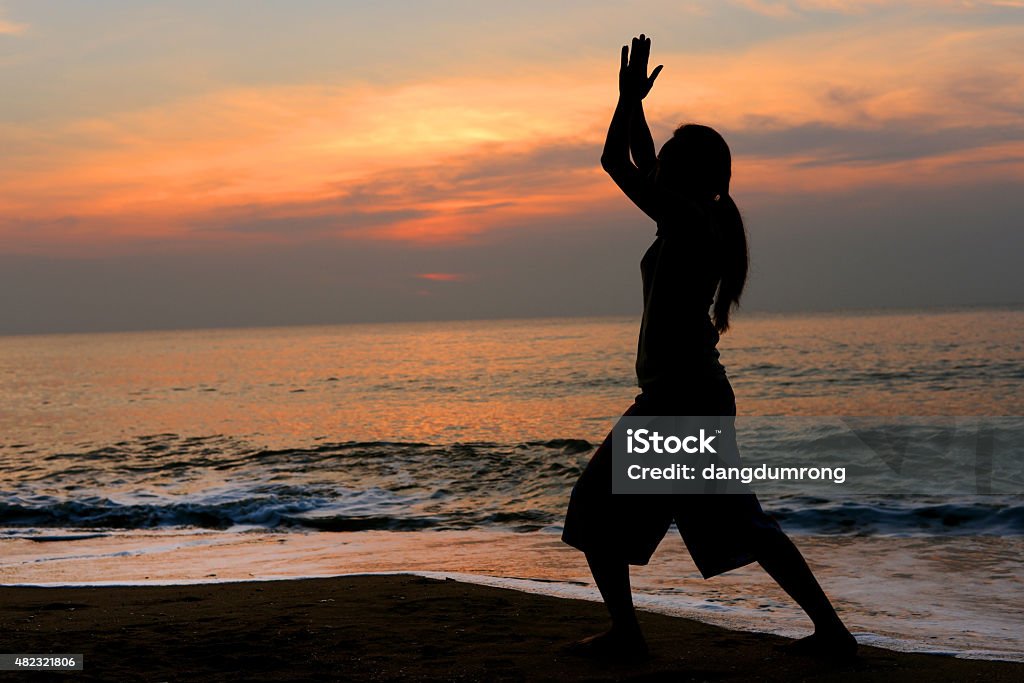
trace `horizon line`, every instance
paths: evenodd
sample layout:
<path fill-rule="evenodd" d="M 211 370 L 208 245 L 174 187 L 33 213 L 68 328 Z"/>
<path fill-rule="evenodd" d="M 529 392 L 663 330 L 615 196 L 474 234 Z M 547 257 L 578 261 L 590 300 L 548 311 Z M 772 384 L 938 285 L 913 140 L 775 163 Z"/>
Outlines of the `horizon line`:
<path fill-rule="evenodd" d="M 113 334 L 192 332 L 228 330 L 284 329 L 310 327 L 331 327 L 389 325 L 423 325 L 451 323 L 558 320 L 562 319 L 577 320 L 640 318 L 639 312 L 633 313 L 532 315 L 492 317 L 477 317 L 471 316 L 454 318 L 329 321 L 275 324 L 246 324 L 213 326 L 117 328 L 90 330 L 14 331 L 0 331 L 0 338 Z M 935 314 L 968 311 L 1024 310 L 1024 301 L 1015 302 L 968 304 L 941 304 L 914 306 L 844 306 L 833 308 L 780 309 L 738 309 L 734 314 L 740 317 L 780 317 L 858 315 L 891 315 L 913 313 Z"/>

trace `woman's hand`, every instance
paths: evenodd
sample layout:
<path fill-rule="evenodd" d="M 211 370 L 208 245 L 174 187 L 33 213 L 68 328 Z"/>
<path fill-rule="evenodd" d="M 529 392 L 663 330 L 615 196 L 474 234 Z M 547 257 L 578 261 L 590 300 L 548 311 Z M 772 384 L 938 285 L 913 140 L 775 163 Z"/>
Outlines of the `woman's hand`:
<path fill-rule="evenodd" d="M 651 39 L 642 34 L 638 37 L 633 37 L 631 46 L 622 46 L 619 77 L 619 84 L 620 96 L 625 97 L 639 101 L 646 97 L 652 88 L 655 80 L 664 66 L 658 65 L 648 77 L 647 73 L 651 44 Z"/>

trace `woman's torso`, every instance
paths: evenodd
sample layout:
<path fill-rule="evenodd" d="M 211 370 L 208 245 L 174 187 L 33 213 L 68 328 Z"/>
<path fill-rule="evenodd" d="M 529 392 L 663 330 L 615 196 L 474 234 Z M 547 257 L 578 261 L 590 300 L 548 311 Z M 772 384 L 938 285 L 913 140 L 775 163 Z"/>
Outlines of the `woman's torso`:
<path fill-rule="evenodd" d="M 656 238 L 641 260 L 644 308 L 638 344 L 636 367 L 638 383 L 643 388 L 691 383 L 725 376 L 724 368 L 719 361 L 717 346 L 719 336 L 711 320 L 709 313 L 720 277 L 719 258 L 713 226 L 706 213 L 693 206 L 671 221 L 660 221 Z"/>

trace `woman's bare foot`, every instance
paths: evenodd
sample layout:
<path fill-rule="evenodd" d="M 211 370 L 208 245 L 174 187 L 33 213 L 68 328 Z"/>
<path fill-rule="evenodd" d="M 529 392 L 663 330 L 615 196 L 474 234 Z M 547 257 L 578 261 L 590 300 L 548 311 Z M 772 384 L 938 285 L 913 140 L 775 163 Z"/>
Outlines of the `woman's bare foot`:
<path fill-rule="evenodd" d="M 610 630 L 581 640 L 571 644 L 565 648 L 566 653 L 573 655 L 597 659 L 612 659 L 622 661 L 643 661 L 648 658 L 649 653 L 646 641 L 638 626 L 634 628 L 618 628 L 613 626 Z"/>
<path fill-rule="evenodd" d="M 822 631 L 817 631 L 813 634 L 785 645 L 782 649 L 789 654 L 814 657 L 840 663 L 850 661 L 856 657 L 858 643 L 852 634 L 844 627 L 840 630 Z"/>

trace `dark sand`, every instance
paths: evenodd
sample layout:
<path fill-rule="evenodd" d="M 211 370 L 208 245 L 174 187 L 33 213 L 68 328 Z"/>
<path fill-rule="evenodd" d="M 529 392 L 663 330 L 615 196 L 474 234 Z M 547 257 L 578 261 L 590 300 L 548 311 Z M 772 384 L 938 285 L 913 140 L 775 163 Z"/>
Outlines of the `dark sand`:
<path fill-rule="evenodd" d="M 912 655 L 865 647 L 858 662 L 838 669 L 776 651 L 783 638 L 731 631 L 683 619 L 646 613 L 641 616 L 654 656 L 648 665 L 630 666 L 582 660 L 559 652 L 562 645 L 606 627 L 604 607 L 597 603 L 553 598 L 450 581 L 439 581 L 410 576 L 361 576 L 344 578 L 156 587 L 106 587 L 60 588 L 0 587 L 0 653 L 84 653 L 85 671 L 61 673 L 0 673 L 0 680 L 214 681 L 315 680 L 534 680 L 795 681 L 1024 681 L 1024 664 L 964 660 L 934 655 Z"/>

